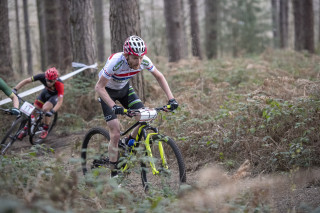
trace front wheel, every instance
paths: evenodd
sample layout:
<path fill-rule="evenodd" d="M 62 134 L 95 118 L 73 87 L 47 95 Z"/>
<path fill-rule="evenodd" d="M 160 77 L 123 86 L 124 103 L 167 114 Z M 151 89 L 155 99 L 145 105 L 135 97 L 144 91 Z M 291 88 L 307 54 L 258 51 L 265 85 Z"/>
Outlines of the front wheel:
<path fill-rule="evenodd" d="M 43 139 L 40 137 L 43 130 L 43 122 L 44 118 L 41 119 L 43 120 L 38 121 L 34 124 L 31 125 L 31 128 L 29 128 L 29 140 L 32 145 L 39 144 L 43 143 L 45 139 Z M 50 121 L 48 129 L 48 135 L 49 135 L 55 125 L 56 125 L 58 117 L 58 113 L 55 113 L 53 117 L 50 118 Z"/>
<path fill-rule="evenodd" d="M 82 145 L 81 155 L 82 165 L 82 170 L 84 175 L 89 171 L 91 170 L 98 169 L 105 166 L 109 163 L 108 154 L 108 147 L 110 140 L 110 136 L 108 131 L 100 127 L 96 127 L 91 129 L 86 133 Z"/>
<path fill-rule="evenodd" d="M 20 132 L 26 124 L 27 120 L 23 120 L 26 119 L 21 116 L 14 121 L 12 125 L 9 129 L 4 137 L 1 142 L 1 155 L 4 155 L 9 148 L 16 140 Z"/>
<path fill-rule="evenodd" d="M 162 193 L 166 195 L 172 194 L 176 194 L 179 190 L 181 184 L 186 182 L 186 173 L 185 164 L 183 158 L 179 149 L 174 140 L 168 137 L 163 135 L 158 134 L 151 137 L 150 143 L 151 153 L 146 150 L 147 161 L 142 163 L 142 170 L 141 175 L 142 183 L 144 187 L 145 191 L 149 192 Z"/>

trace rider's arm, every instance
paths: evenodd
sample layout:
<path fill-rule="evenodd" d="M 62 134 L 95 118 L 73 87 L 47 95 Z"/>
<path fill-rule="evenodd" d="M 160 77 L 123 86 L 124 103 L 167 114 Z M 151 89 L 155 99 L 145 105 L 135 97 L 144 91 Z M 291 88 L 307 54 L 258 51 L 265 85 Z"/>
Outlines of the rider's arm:
<path fill-rule="evenodd" d="M 152 73 L 154 77 L 155 77 L 161 88 L 162 88 L 166 95 L 169 100 L 174 98 L 174 97 L 166 80 L 162 73 L 156 69 L 152 72 Z"/>
<path fill-rule="evenodd" d="M 14 88 L 17 90 L 18 90 L 24 86 L 25 85 L 32 82 L 32 77 L 25 79 L 18 83 Z"/>
<path fill-rule="evenodd" d="M 56 105 L 54 107 L 53 109 L 55 113 L 56 112 L 57 112 L 62 105 L 63 101 L 63 96 L 58 96 L 58 100 Z"/>
<path fill-rule="evenodd" d="M 112 108 L 115 104 L 115 102 L 111 99 L 106 90 L 105 87 L 108 81 L 108 79 L 103 76 L 101 76 L 96 84 L 95 89 L 95 90 L 103 101 L 107 104 L 108 104 L 108 106 Z"/>
<path fill-rule="evenodd" d="M 8 96 L 12 99 L 13 103 L 13 107 L 18 108 L 19 108 L 19 101 L 17 96 L 13 93 L 10 94 L 12 95 Z"/>

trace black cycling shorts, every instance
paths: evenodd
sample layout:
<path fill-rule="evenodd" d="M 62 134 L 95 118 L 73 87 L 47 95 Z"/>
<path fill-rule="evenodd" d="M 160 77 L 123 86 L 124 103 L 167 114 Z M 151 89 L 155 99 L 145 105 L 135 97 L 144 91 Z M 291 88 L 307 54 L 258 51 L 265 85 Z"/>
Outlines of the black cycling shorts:
<path fill-rule="evenodd" d="M 37 98 L 35 102 L 38 105 L 42 108 L 43 104 L 44 104 L 48 101 L 52 103 L 54 107 L 57 103 L 58 99 L 58 95 L 52 95 L 45 89 L 44 89 Z"/>
<path fill-rule="evenodd" d="M 106 88 L 106 90 L 113 101 L 119 101 L 124 108 L 127 109 L 139 109 L 144 107 L 143 103 L 135 92 L 132 86 L 129 85 L 129 82 L 126 86 L 119 90 L 109 89 L 111 88 Z M 109 107 L 100 97 L 101 101 L 101 104 L 105 119 L 107 122 L 117 118 L 116 114 L 112 111 L 111 107 Z"/>

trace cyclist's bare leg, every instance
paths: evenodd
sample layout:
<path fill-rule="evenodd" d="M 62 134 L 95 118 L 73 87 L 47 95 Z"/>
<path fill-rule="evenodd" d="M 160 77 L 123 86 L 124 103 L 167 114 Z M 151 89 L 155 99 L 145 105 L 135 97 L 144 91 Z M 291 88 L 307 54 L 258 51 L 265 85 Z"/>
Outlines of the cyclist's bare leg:
<path fill-rule="evenodd" d="M 118 119 L 114 119 L 112 120 L 107 122 L 108 128 L 109 126 L 110 134 L 110 143 L 108 147 L 109 157 L 110 162 L 117 162 L 118 158 L 118 144 L 120 137 L 120 124 Z"/>
<path fill-rule="evenodd" d="M 48 102 L 45 103 L 42 108 L 44 112 L 48 112 L 54 107 L 52 103 L 48 101 Z M 50 121 L 51 118 L 47 116 L 45 116 L 44 119 L 44 123 L 45 125 L 49 125 Z"/>

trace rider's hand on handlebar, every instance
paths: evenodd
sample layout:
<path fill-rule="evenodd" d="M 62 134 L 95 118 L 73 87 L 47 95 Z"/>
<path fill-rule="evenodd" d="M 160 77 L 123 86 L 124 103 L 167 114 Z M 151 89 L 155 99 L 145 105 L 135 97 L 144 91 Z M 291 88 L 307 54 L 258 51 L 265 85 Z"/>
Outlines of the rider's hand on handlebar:
<path fill-rule="evenodd" d="M 168 102 L 168 105 L 170 105 L 170 111 L 172 111 L 178 108 L 179 105 L 177 101 L 173 98 L 174 99 L 170 99 Z"/>
<path fill-rule="evenodd" d="M 52 108 L 51 110 L 45 113 L 45 116 L 50 117 L 55 114 L 55 112 Z"/>
<path fill-rule="evenodd" d="M 124 108 L 116 105 L 115 104 L 112 108 L 112 112 L 113 110 L 115 114 L 118 114 L 123 115 L 124 113 Z"/>
<path fill-rule="evenodd" d="M 19 115 L 20 114 L 20 110 L 14 107 L 10 109 L 10 113 L 13 115 Z"/>

